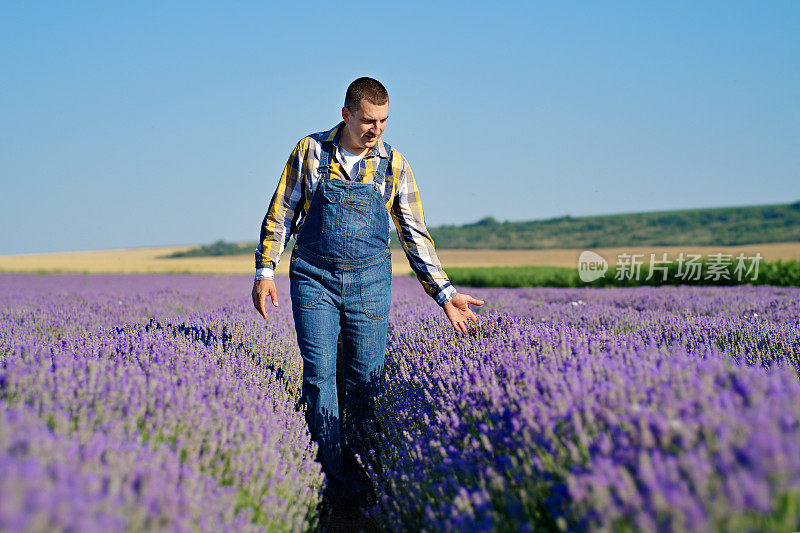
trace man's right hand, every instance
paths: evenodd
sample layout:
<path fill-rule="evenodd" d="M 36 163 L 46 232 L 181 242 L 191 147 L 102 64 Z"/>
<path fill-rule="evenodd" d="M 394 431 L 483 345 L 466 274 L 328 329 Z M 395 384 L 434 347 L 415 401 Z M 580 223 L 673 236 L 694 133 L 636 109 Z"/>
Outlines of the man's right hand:
<path fill-rule="evenodd" d="M 254 282 L 252 293 L 253 304 L 255 308 L 266 320 L 267 314 L 265 306 L 266 302 L 266 296 L 270 296 L 272 305 L 275 307 L 279 306 L 276 286 L 273 280 L 267 279 L 263 279 Z"/>

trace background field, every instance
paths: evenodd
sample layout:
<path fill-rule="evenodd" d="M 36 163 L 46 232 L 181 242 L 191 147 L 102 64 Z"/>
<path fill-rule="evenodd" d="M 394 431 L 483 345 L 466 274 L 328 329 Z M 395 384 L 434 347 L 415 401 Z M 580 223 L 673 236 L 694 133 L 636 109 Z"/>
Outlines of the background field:
<path fill-rule="evenodd" d="M 194 273 L 247 274 L 254 271 L 254 260 L 251 254 L 243 255 L 163 258 L 173 253 L 188 250 L 193 247 L 185 246 L 43 254 L 0 256 L 0 271 L 8 272 L 113 273 Z M 580 249 L 515 250 L 459 249 L 443 249 L 438 251 L 442 264 L 446 267 L 512 266 L 545 266 L 576 267 Z M 790 243 L 774 243 L 737 246 L 652 246 L 601 248 L 593 249 L 611 264 L 615 263 L 618 254 L 625 253 L 666 254 L 673 260 L 680 252 L 701 254 L 722 253 L 753 255 L 758 252 L 768 261 L 787 260 L 800 260 L 800 242 Z M 410 274 L 410 269 L 403 253 L 396 249 L 393 254 L 393 270 L 396 275 Z M 278 267 L 278 274 L 288 274 L 287 253 Z"/>
<path fill-rule="evenodd" d="M 450 281 L 455 285 L 471 287 L 590 287 L 595 288 L 676 285 L 720 286 L 745 285 L 800 286 L 800 261 L 759 261 L 757 271 L 754 262 L 745 257 L 740 266 L 737 258 L 721 262 L 699 261 L 692 267 L 676 262 L 662 266 L 657 264 L 651 275 L 650 265 L 646 263 L 632 269 L 631 264 L 609 267 L 603 276 L 588 283 L 582 280 L 576 268 L 544 266 L 451 267 L 447 271 Z"/>

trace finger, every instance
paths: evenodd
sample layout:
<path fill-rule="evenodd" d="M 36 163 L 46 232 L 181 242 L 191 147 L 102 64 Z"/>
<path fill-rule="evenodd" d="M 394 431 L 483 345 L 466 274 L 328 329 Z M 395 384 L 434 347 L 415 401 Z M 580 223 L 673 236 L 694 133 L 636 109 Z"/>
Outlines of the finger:
<path fill-rule="evenodd" d="M 469 299 L 469 303 L 473 305 L 480 306 L 481 306 L 485 303 L 483 300 L 479 300 L 474 298 L 470 296 Z"/>
<path fill-rule="evenodd" d="M 267 313 L 265 307 L 265 296 L 267 296 L 263 294 L 259 294 L 258 297 L 258 301 L 256 307 L 256 308 L 265 320 L 267 317 Z"/>
<path fill-rule="evenodd" d="M 277 289 L 275 288 L 271 288 L 269 292 L 271 299 L 272 304 L 274 307 L 278 307 L 279 305 L 277 294 Z"/>
<path fill-rule="evenodd" d="M 466 333 L 466 327 L 463 321 L 459 321 L 458 324 L 458 329 L 462 334 L 465 333 Z"/>
<path fill-rule="evenodd" d="M 254 307 L 259 313 L 263 315 L 263 313 L 260 304 L 260 297 L 258 293 L 254 290 L 252 294 L 252 299 Z"/>

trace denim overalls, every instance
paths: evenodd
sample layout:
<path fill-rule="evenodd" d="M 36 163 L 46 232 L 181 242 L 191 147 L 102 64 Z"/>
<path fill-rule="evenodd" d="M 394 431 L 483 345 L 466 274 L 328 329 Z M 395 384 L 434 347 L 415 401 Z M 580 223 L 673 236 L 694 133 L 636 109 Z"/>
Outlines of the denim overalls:
<path fill-rule="evenodd" d="M 386 176 L 389 158 L 381 158 L 372 184 L 330 178 L 330 164 L 335 148 L 333 142 L 322 142 L 319 172 L 320 177 L 305 220 L 298 233 L 290 264 L 290 290 L 298 343 L 303 359 L 302 399 L 306 407 L 306 418 L 313 438 L 319 445 L 318 455 L 328 479 L 325 495 L 336 504 L 368 490 L 369 484 L 354 459 L 353 454 L 364 454 L 364 445 L 354 435 L 366 431 L 374 416 L 374 401 L 380 391 L 386 347 L 391 294 L 391 255 L 388 246 L 389 215 L 379 188 Z M 337 395 L 337 345 L 341 334 L 344 392 L 342 406 Z M 391 154 L 391 147 L 386 143 L 387 154 Z"/>

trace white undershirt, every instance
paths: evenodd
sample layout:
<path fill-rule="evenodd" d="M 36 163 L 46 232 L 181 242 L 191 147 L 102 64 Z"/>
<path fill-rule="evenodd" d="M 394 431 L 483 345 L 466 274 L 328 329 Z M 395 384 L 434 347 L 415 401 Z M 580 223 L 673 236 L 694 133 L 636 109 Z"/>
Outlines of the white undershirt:
<path fill-rule="evenodd" d="M 359 162 L 363 159 L 363 155 L 361 156 L 353 154 L 348 151 L 340 144 L 339 149 L 340 162 L 342 163 L 347 174 L 351 180 L 355 180 L 357 176 Z"/>

